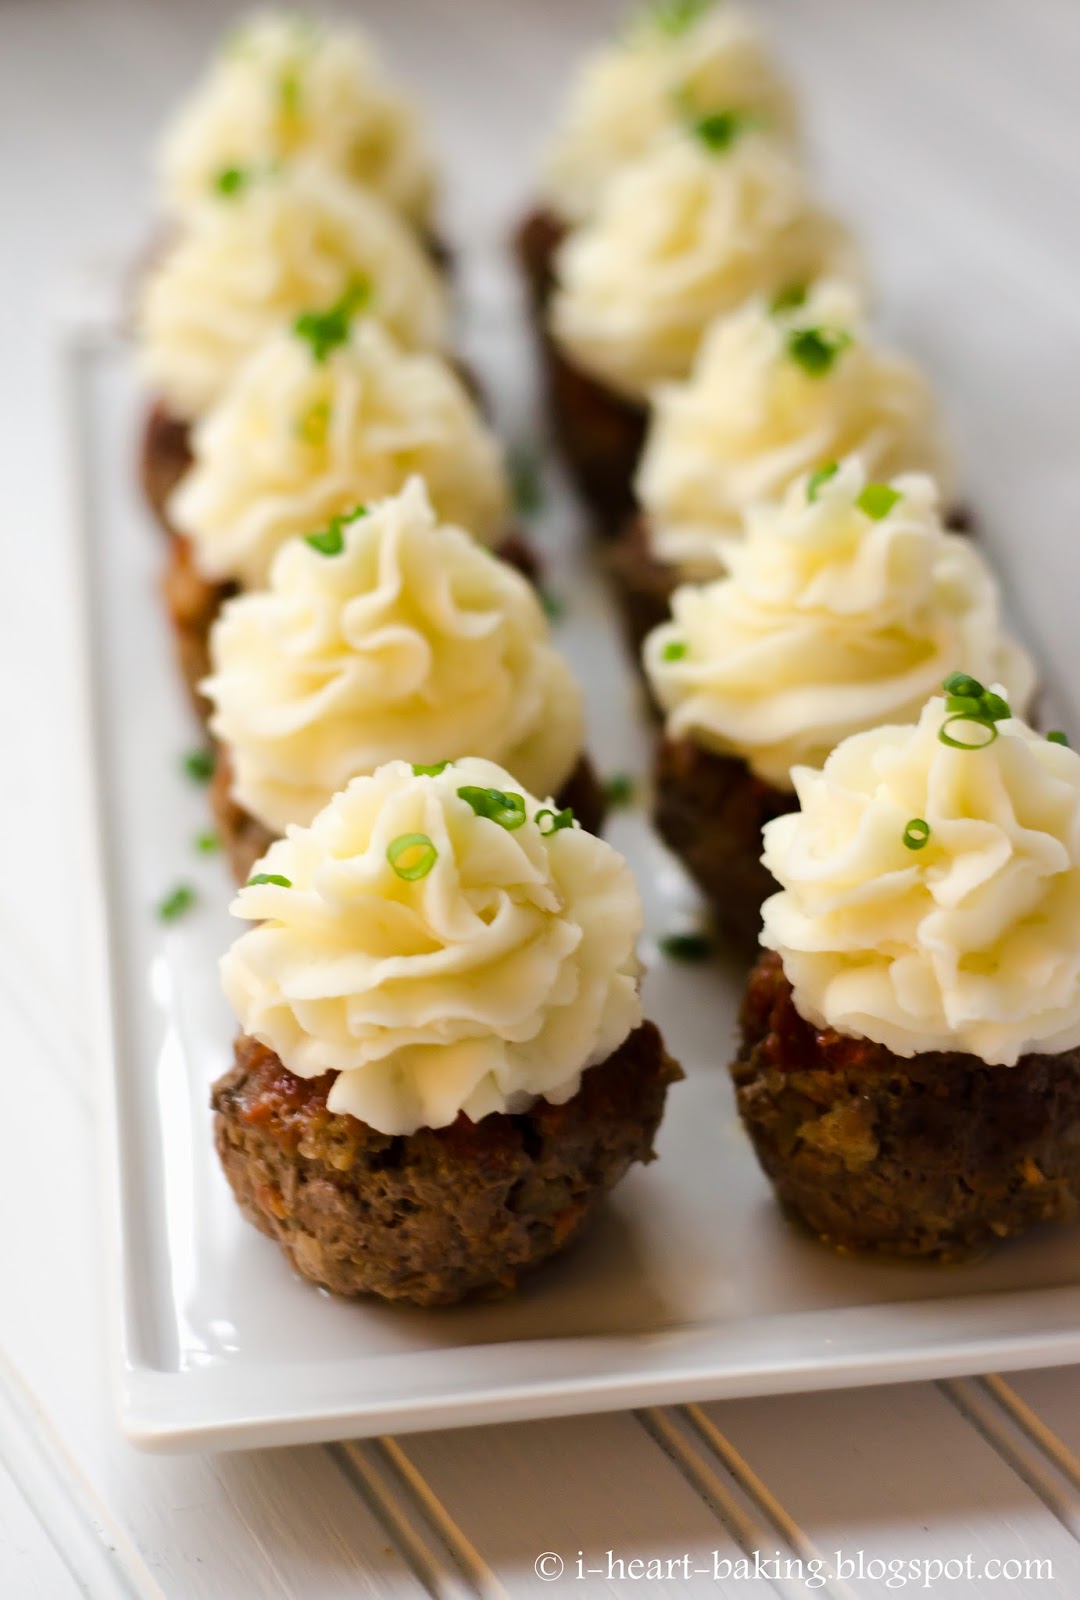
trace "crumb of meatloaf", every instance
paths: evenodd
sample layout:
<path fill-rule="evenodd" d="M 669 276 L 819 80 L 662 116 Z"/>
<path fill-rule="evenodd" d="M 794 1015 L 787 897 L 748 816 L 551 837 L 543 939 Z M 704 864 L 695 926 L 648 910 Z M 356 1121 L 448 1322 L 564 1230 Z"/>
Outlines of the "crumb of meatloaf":
<path fill-rule="evenodd" d="M 996 1243 L 1045 1222 L 1073 1222 L 1080 1208 L 1080 1049 L 1053 1056 L 1028 1054 L 1014 1067 L 988 1066 L 969 1054 L 929 1052 L 905 1059 L 870 1041 L 815 1028 L 799 1016 L 778 956 L 768 952 L 751 973 L 743 1006 L 741 1044 L 732 1071 L 740 1115 L 781 1203 L 821 1239 L 843 1249 L 957 1261 L 983 1254 Z"/>
<path fill-rule="evenodd" d="M 274 1054 L 249 1037 L 239 1037 L 234 1065 L 212 1089 L 217 1151 L 237 1201 L 248 1221 L 277 1241 L 298 1273 L 340 1295 L 374 1294 L 427 1307 L 510 1292 L 521 1274 L 563 1248 L 575 1237 L 600 1199 L 635 1162 L 650 1162 L 668 1085 L 683 1075 L 652 1024 L 644 1023 L 606 1061 L 585 1071 L 579 1093 L 561 1107 L 540 1100 L 521 1115 L 492 1114 L 475 1124 L 462 1114 L 449 1126 L 397 1137 L 381 1134 L 349 1115 L 331 1113 L 326 1104 L 333 1073 L 305 1081 L 289 1072 Z"/>

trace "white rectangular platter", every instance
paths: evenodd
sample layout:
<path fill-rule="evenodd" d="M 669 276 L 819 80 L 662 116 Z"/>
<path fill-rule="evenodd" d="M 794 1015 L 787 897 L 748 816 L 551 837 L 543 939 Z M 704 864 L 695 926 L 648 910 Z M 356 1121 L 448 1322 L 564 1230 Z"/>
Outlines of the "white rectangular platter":
<path fill-rule="evenodd" d="M 1075 1231 L 1045 1234 L 964 1269 L 897 1266 L 839 1258 L 799 1235 L 780 1218 L 737 1121 L 727 1076 L 741 976 L 721 963 L 683 967 L 663 959 L 655 940 L 693 919 L 693 897 L 636 806 L 616 815 L 609 833 L 635 866 L 647 903 L 645 1002 L 689 1076 L 671 1092 L 656 1165 L 632 1172 L 579 1247 L 538 1274 L 514 1302 L 433 1312 L 337 1301 L 294 1278 L 273 1246 L 241 1220 L 215 1162 L 208 1087 L 229 1062 L 233 1022 L 217 988 L 216 959 L 230 936 L 227 874 L 220 860 L 198 858 L 192 840 L 205 822 L 205 796 L 181 771 L 197 733 L 178 689 L 155 587 L 162 539 L 137 501 L 130 460 L 138 413 L 123 346 L 108 343 L 70 349 L 67 367 L 81 443 L 91 722 L 109 1007 L 101 1044 L 104 1151 L 119 1314 L 119 1404 L 124 1428 L 136 1443 L 155 1448 L 233 1448 L 686 1400 L 972 1372 L 1080 1359 L 1080 1268 Z M 643 771 L 647 745 L 630 676 L 598 577 L 556 551 L 551 578 L 567 603 L 562 639 L 589 688 L 597 746 L 607 770 Z M 198 905 L 184 920 L 163 928 L 154 906 L 180 879 L 197 887 Z M 555 529 L 573 520 L 569 506 L 555 496 L 547 514 Z"/>
<path fill-rule="evenodd" d="M 229 1061 L 233 1023 L 217 987 L 216 960 L 231 935 L 223 863 L 197 857 L 191 841 L 206 824 L 205 797 L 180 771 L 197 733 L 178 689 L 156 588 L 161 540 L 139 500 L 132 470 L 140 407 L 124 342 L 93 318 L 68 325 L 62 343 L 76 522 L 86 610 L 87 754 L 92 772 L 102 994 L 100 1090 L 121 1424 L 143 1447 L 221 1449 L 1068 1362 L 1080 1359 L 1080 1237 L 1075 1230 L 1045 1233 L 965 1268 L 895 1266 L 835 1257 L 783 1222 L 737 1123 L 727 1073 L 742 975 L 721 965 L 676 966 L 659 955 L 656 939 L 693 921 L 694 897 L 647 827 L 645 799 L 614 817 L 609 836 L 631 859 L 647 903 L 645 1003 L 688 1075 L 671 1093 L 656 1166 L 632 1172 L 578 1248 L 537 1275 L 514 1301 L 435 1312 L 338 1302 L 293 1278 L 274 1247 L 240 1220 L 215 1162 L 208 1087 Z M 957 14 L 920 7 L 917 49 L 905 8 L 823 3 L 781 13 L 817 79 L 832 178 L 885 264 L 886 307 L 904 342 L 928 361 L 956 416 L 963 454 L 979 464 L 975 501 L 1021 613 L 1039 618 L 1044 665 L 1075 661 L 1075 549 L 1065 540 L 1078 474 L 1064 419 L 1077 413 L 1041 374 L 1063 374 L 1062 327 L 1077 335 L 1075 304 L 1055 247 L 1062 173 L 1053 134 L 993 115 L 1008 82 L 1004 18 L 981 41 L 997 87 L 973 101 L 965 78 L 963 118 L 933 44 L 956 45 Z M 548 556 L 551 587 L 567 602 L 559 637 L 587 686 L 593 752 L 604 770 L 647 771 L 646 729 L 601 579 L 591 568 L 574 509 L 551 470 L 536 533 Z M 488 232 L 489 270 L 473 273 L 466 343 L 514 431 L 523 431 L 525 349 L 509 279 L 495 267 L 494 230 Z M 184 920 L 163 928 L 153 908 L 179 880 L 195 885 L 199 904 Z M 1073 102 L 1054 76 L 1054 52 L 1026 39 L 1030 66 L 1045 74 L 1050 115 Z M 489 69 L 479 62 L 475 119 L 488 114 Z M 847 71 L 829 66 L 846 30 L 856 32 Z M 482 142 L 473 126 L 456 143 L 480 161 Z M 500 171 L 494 186 L 505 198 L 522 179 Z M 1027 163 L 1002 159 L 1022 134 Z M 955 183 L 965 190 L 964 218 L 956 215 Z"/>

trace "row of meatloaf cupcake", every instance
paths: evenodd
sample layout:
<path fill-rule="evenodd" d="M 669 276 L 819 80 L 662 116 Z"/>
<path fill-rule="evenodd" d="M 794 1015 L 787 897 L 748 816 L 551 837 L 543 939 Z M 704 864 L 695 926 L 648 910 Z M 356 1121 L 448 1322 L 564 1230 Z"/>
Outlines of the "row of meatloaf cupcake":
<path fill-rule="evenodd" d="M 143 485 L 169 538 L 166 595 L 185 681 L 216 745 L 211 805 L 240 893 L 233 909 L 256 924 L 223 959 L 222 977 L 241 1029 L 233 1068 L 212 1090 L 218 1152 L 240 1207 L 304 1276 L 331 1290 L 431 1305 L 512 1289 L 520 1273 L 565 1246 L 632 1162 L 649 1160 L 668 1085 L 680 1075 L 638 1001 L 640 904 L 627 864 L 598 837 L 605 798 L 585 753 L 581 691 L 551 642 L 528 551 L 510 529 L 508 481 L 498 446 L 449 350 L 448 300 L 430 210 L 430 171 L 414 121 L 357 39 L 270 17 L 244 27 L 166 139 L 163 167 L 172 233 L 141 287 L 139 325 L 143 370 L 155 396 L 143 445 Z"/>
<path fill-rule="evenodd" d="M 547 162 L 540 207 L 524 221 L 516 237 L 545 359 L 553 425 L 567 462 L 602 529 L 616 530 L 632 509 L 631 485 L 647 429 L 648 406 L 658 385 L 687 380 L 708 326 L 757 295 L 769 301 L 822 276 L 861 281 L 860 259 L 845 228 L 819 206 L 810 190 L 801 156 L 792 94 L 753 26 L 737 9 L 707 0 L 662 0 L 586 65 L 576 82 Z"/>

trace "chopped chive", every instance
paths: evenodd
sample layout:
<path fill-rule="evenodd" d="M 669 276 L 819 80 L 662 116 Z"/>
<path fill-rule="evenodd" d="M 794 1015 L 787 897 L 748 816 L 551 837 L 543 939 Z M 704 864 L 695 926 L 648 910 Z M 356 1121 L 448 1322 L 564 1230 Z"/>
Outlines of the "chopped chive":
<path fill-rule="evenodd" d="M 807 481 L 807 503 L 816 503 L 821 488 L 839 472 L 839 463 L 834 461 L 823 465 L 810 474 Z"/>
<path fill-rule="evenodd" d="M 673 36 L 677 36 L 685 32 L 711 7 L 713 0 L 658 0 L 648 11 L 648 19 L 658 30 Z"/>
<path fill-rule="evenodd" d="M 605 780 L 604 787 L 607 800 L 612 806 L 625 806 L 630 804 L 634 799 L 636 788 L 635 781 L 631 775 L 622 772 L 612 774 Z"/>
<path fill-rule="evenodd" d="M 661 659 L 667 662 L 674 662 L 682 659 L 687 655 L 688 647 L 684 641 L 678 640 L 673 640 L 665 644 L 661 652 Z"/>
<path fill-rule="evenodd" d="M 534 516 L 542 509 L 544 499 L 541 468 L 536 454 L 528 447 L 520 446 L 510 451 L 508 465 L 513 503 L 518 514 L 526 518 Z"/>
<path fill-rule="evenodd" d="M 902 837 L 904 845 L 910 850 L 917 851 L 922 849 L 928 841 L 931 833 L 930 825 L 923 818 L 912 818 L 905 827 Z"/>
<path fill-rule="evenodd" d="M 572 807 L 567 807 L 557 812 L 549 808 L 543 808 L 536 813 L 534 819 L 542 835 L 547 836 L 559 831 L 572 827 L 575 820 Z M 551 819 L 550 826 L 544 828 L 543 819 Z"/>
<path fill-rule="evenodd" d="M 1054 730 L 1047 733 L 1046 737 L 1047 741 L 1068 747 L 1069 743 L 1068 738 L 1064 732 L 1060 730 Z"/>
<path fill-rule="evenodd" d="M 191 909 L 197 898 L 194 890 L 190 885 L 182 884 L 175 887 L 158 905 L 157 914 L 161 921 L 170 922 L 177 919 Z"/>
<path fill-rule="evenodd" d="M 430 837 L 422 833 L 411 833 L 398 836 L 389 845 L 386 852 L 386 859 L 398 877 L 409 882 L 421 880 L 430 873 L 436 862 L 438 853 Z"/>
<path fill-rule="evenodd" d="M 351 280 L 338 301 L 323 311 L 304 311 L 293 322 L 293 333 L 309 342 L 314 360 L 321 365 L 334 350 L 348 340 L 353 316 L 370 305 L 373 290 L 369 280 L 358 277 Z"/>
<path fill-rule="evenodd" d="M 469 804 L 477 815 L 493 821 L 508 831 L 513 831 L 521 827 L 526 820 L 525 800 L 521 794 L 473 786 L 464 786 L 457 789 L 457 795 Z"/>
<path fill-rule="evenodd" d="M 550 621 L 557 622 L 565 615 L 565 606 L 560 597 L 546 589 L 540 589 L 540 599 L 543 609 Z"/>
<path fill-rule="evenodd" d="M 947 694 L 978 698 L 985 692 L 983 685 L 969 675 L 962 673 L 953 673 L 943 681 L 942 687 Z"/>
<path fill-rule="evenodd" d="M 216 854 L 221 848 L 221 841 L 219 835 L 211 829 L 197 834 L 194 841 L 194 847 L 199 854 Z"/>
<path fill-rule="evenodd" d="M 245 887 L 269 884 L 286 888 L 293 887 L 292 881 L 284 875 L 268 873 L 259 873 L 248 879 Z"/>
<path fill-rule="evenodd" d="M 705 114 L 690 121 L 690 131 L 712 153 L 720 153 L 729 150 L 740 136 L 752 123 L 753 119 L 733 109 Z"/>
<path fill-rule="evenodd" d="M 807 285 L 802 283 L 796 283 L 783 287 L 774 294 L 769 304 L 769 312 L 774 315 L 802 307 L 806 302 L 808 295 Z"/>
<path fill-rule="evenodd" d="M 182 759 L 183 770 L 190 779 L 201 784 L 209 783 L 214 774 L 216 766 L 216 757 L 213 750 L 199 748 L 187 752 Z"/>
<path fill-rule="evenodd" d="M 998 739 L 999 733 L 995 723 L 989 722 L 964 714 L 958 714 L 946 719 L 938 735 L 940 741 L 948 747 L 963 750 L 978 750 L 986 748 Z M 983 729 L 986 737 L 979 736 L 975 741 L 957 739 L 947 732 L 948 726 L 963 722 Z"/>
<path fill-rule="evenodd" d="M 787 338 L 787 352 L 809 376 L 816 377 L 827 375 L 837 359 L 852 342 L 851 335 L 843 330 L 835 330 L 819 327 L 810 327 L 791 330 Z"/>
<path fill-rule="evenodd" d="M 900 492 L 883 483 L 868 483 L 856 500 L 857 507 L 873 520 L 883 520 L 901 498 Z"/>
<path fill-rule="evenodd" d="M 415 763 L 412 764 L 412 771 L 415 776 L 437 777 L 451 764 L 449 760 L 428 765 Z"/>
<path fill-rule="evenodd" d="M 301 82 L 298 68 L 294 66 L 284 70 L 279 81 L 279 99 L 282 112 L 288 117 L 294 117 L 299 113 L 301 102 Z"/>
<path fill-rule="evenodd" d="M 369 514 L 366 505 L 358 505 L 349 511 L 333 517 L 325 530 L 304 536 L 306 543 L 320 554 L 327 556 L 335 556 L 341 554 L 344 548 L 344 528 Z"/>
<path fill-rule="evenodd" d="M 662 954 L 671 959 L 690 963 L 706 961 L 713 953 L 713 942 L 704 934 L 692 932 L 668 934 L 657 941 Z"/>
<path fill-rule="evenodd" d="M 213 184 L 214 192 L 223 197 L 233 197 L 239 194 L 247 185 L 251 175 L 249 171 L 237 166 L 231 166 L 222 170 L 214 177 Z"/>
<path fill-rule="evenodd" d="M 951 748 L 973 750 L 986 748 L 996 740 L 999 732 L 997 723 L 1012 716 L 1011 708 L 1001 696 L 986 688 L 977 680 L 965 673 L 952 673 L 944 681 L 946 718 L 938 734 L 939 740 Z M 958 739 L 949 733 L 947 729 L 959 723 L 964 723 L 983 730 L 983 734 L 975 739 Z"/>

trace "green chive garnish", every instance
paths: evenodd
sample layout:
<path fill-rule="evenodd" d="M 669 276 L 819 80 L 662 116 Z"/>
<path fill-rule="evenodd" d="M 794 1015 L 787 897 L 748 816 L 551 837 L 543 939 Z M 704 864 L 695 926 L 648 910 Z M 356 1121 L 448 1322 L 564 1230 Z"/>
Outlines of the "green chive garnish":
<path fill-rule="evenodd" d="M 1060 730 L 1055 730 L 1047 733 L 1046 737 L 1047 741 L 1068 747 L 1069 743 L 1068 738 L 1064 732 Z"/>
<path fill-rule="evenodd" d="M 560 598 L 547 589 L 540 589 L 540 596 L 541 604 L 546 615 L 550 621 L 555 622 L 561 620 L 565 613 L 565 606 Z"/>
<path fill-rule="evenodd" d="M 301 85 L 299 72 L 296 66 L 288 69 L 283 73 L 279 82 L 279 93 L 281 109 L 286 116 L 293 117 L 299 112 L 301 100 Z"/>
<path fill-rule="evenodd" d="M 677 36 L 688 30 L 710 7 L 714 0 L 659 0 L 651 8 L 648 14 L 648 19 L 658 30 L 673 36 Z"/>
<path fill-rule="evenodd" d="M 268 873 L 258 873 L 247 880 L 246 887 L 268 884 L 288 888 L 293 886 L 292 881 L 284 875 Z"/>
<path fill-rule="evenodd" d="M 671 959 L 690 963 L 706 961 L 713 953 L 713 943 L 705 934 L 690 932 L 670 934 L 658 940 L 658 946 L 662 954 Z"/>
<path fill-rule="evenodd" d="M 205 831 L 196 835 L 194 845 L 197 852 L 201 854 L 216 854 L 221 848 L 221 841 L 219 835 L 213 831 Z"/>
<path fill-rule="evenodd" d="M 931 831 L 929 824 L 923 818 L 913 818 L 906 824 L 902 837 L 904 845 L 910 850 L 917 851 L 923 849 L 929 839 Z"/>
<path fill-rule="evenodd" d="M 673 640 L 665 644 L 661 652 L 662 660 L 670 662 L 681 660 L 687 655 L 688 647 L 685 642 L 678 640 Z"/>
<path fill-rule="evenodd" d="M 174 921 L 187 912 L 196 903 L 196 894 L 193 888 L 184 883 L 174 888 L 158 905 L 157 914 L 160 920 L 167 922 Z"/>
<path fill-rule="evenodd" d="M 401 879 L 411 882 L 421 880 L 429 874 L 436 862 L 438 853 L 431 839 L 424 833 L 409 833 L 397 837 L 388 846 L 386 854 L 387 860 L 394 871 Z"/>
<path fill-rule="evenodd" d="M 874 520 L 883 520 L 902 497 L 900 493 L 887 484 L 877 483 L 868 483 L 858 497 L 856 503 L 859 509 Z"/>
<path fill-rule="evenodd" d="M 769 310 L 771 314 L 776 315 L 786 311 L 800 308 L 805 304 L 808 296 L 808 289 L 805 284 L 797 283 L 782 288 L 774 294 L 769 304 Z"/>
<path fill-rule="evenodd" d="M 368 280 L 354 277 L 337 302 L 324 311 L 305 311 L 293 323 L 293 332 L 310 343 L 314 360 L 321 365 L 334 350 L 348 340 L 353 316 L 371 303 L 372 287 Z"/>
<path fill-rule="evenodd" d="M 987 689 L 977 680 L 966 674 L 954 673 L 944 680 L 943 687 L 946 694 L 946 719 L 938 733 L 939 740 L 950 748 L 973 750 L 986 748 L 996 740 L 999 732 L 996 723 L 1012 716 L 1011 708 L 1001 696 Z M 984 731 L 974 740 L 956 738 L 948 732 L 949 727 L 960 723 L 969 724 Z"/>
<path fill-rule="evenodd" d="M 197 783 L 209 783 L 214 774 L 216 763 L 215 753 L 208 749 L 195 749 L 185 754 L 182 760 L 183 768 L 187 776 Z"/>
<path fill-rule="evenodd" d="M 624 773 L 613 773 L 605 780 L 604 787 L 607 800 L 613 806 L 627 806 L 633 801 L 635 793 L 635 782 L 631 775 Z"/>
<path fill-rule="evenodd" d="M 839 463 L 834 461 L 823 465 L 811 473 L 807 481 L 807 503 L 815 503 L 821 488 L 839 472 Z"/>
<path fill-rule="evenodd" d="M 450 763 L 449 759 L 438 763 L 428 765 L 412 763 L 412 771 L 415 776 L 436 777 L 446 770 Z"/>
<path fill-rule="evenodd" d="M 341 554 L 344 548 L 344 528 L 368 515 L 368 508 L 363 505 L 358 505 L 348 512 L 333 517 L 325 530 L 304 536 L 306 543 L 320 554 L 327 556 L 335 556 Z"/>
<path fill-rule="evenodd" d="M 214 191 L 219 195 L 225 197 L 233 197 L 240 193 L 246 186 L 250 177 L 250 173 L 241 167 L 234 166 L 226 168 L 219 172 L 213 181 Z"/>
<path fill-rule="evenodd" d="M 529 448 L 522 446 L 512 450 L 509 455 L 508 466 L 513 503 L 517 513 L 523 517 L 533 517 L 543 508 L 543 494 L 541 470 L 536 454 Z"/>
<path fill-rule="evenodd" d="M 690 124 L 690 130 L 705 147 L 714 153 L 726 152 L 733 146 L 739 136 L 751 125 L 752 119 L 739 111 L 729 110 L 710 113 L 693 119 Z"/>
<path fill-rule="evenodd" d="M 792 330 L 787 337 L 787 352 L 810 377 L 826 376 L 840 355 L 852 342 L 851 335 L 843 330 L 835 330 L 819 327 L 811 327 Z"/>
<path fill-rule="evenodd" d="M 477 815 L 493 821 L 508 831 L 513 831 L 521 827 L 526 820 L 525 798 L 517 792 L 506 792 L 474 786 L 464 786 L 457 789 L 457 795 L 469 804 Z"/>
<path fill-rule="evenodd" d="M 557 812 L 549 808 L 543 808 L 536 813 L 534 819 L 542 835 L 547 836 L 564 829 L 571 828 L 574 823 L 574 814 L 571 807 L 567 807 Z M 543 823 L 544 819 L 551 819 L 550 826 L 544 827 Z"/>

